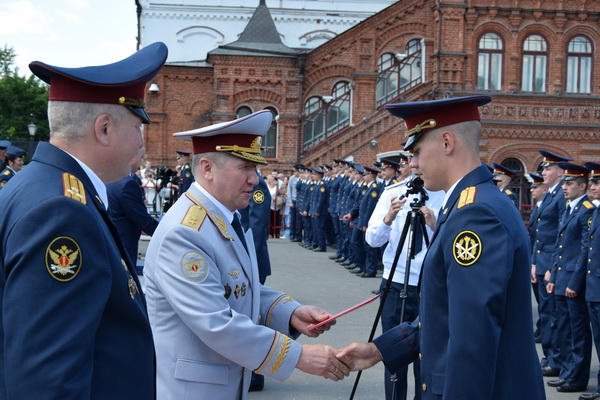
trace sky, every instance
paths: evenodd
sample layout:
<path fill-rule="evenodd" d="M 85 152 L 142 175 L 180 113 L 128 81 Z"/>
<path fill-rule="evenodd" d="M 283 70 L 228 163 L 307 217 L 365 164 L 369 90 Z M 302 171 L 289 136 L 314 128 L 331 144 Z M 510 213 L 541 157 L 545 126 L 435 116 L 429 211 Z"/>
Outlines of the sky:
<path fill-rule="evenodd" d="M 30 76 L 28 64 L 33 61 L 39 61 L 52 65 L 63 67 L 76 67 L 108 64 L 123 59 L 136 51 L 137 22 L 135 0 L 0 0 L 0 46 L 13 48 L 16 54 L 15 65 L 19 70 L 19 75 Z"/>

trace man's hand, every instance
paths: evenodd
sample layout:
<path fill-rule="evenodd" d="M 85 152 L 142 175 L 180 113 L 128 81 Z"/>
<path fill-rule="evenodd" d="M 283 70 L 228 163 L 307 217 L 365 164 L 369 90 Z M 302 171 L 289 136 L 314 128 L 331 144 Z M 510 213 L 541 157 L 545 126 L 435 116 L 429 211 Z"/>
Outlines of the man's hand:
<path fill-rule="evenodd" d="M 545 272 L 544 276 L 544 280 L 545 282 L 549 282 L 551 277 L 551 271 L 549 270 Z"/>
<path fill-rule="evenodd" d="M 329 346 L 323 345 L 305 345 L 302 345 L 301 355 L 296 367 L 306 373 L 320 376 L 335 381 L 340 380 L 349 375 L 350 370 L 348 364 L 352 362 L 347 358 L 336 358 L 336 354 L 337 350 Z"/>
<path fill-rule="evenodd" d="M 338 359 L 345 360 L 344 363 L 350 367 L 352 372 L 369 368 L 381 361 L 382 361 L 382 356 L 373 342 L 370 343 L 353 343 L 339 350 L 336 356 Z M 346 361 L 348 358 L 351 362 L 350 364 Z"/>
<path fill-rule="evenodd" d="M 574 298 L 577 297 L 577 292 L 568 288 L 566 288 L 566 297 L 570 298 Z"/>
<path fill-rule="evenodd" d="M 536 267 L 535 265 L 532 265 L 531 274 L 531 282 L 533 283 L 537 283 Z"/>
<path fill-rule="evenodd" d="M 351 214 L 348 213 L 343 216 L 341 220 L 345 222 L 347 222 L 351 220 Z"/>
<path fill-rule="evenodd" d="M 296 308 L 292 314 L 290 321 L 291 326 L 303 334 L 312 337 L 317 337 L 321 334 L 330 329 L 331 325 L 335 325 L 336 321 L 334 320 L 315 329 L 310 331 L 308 329 L 310 326 L 318 323 L 332 316 L 326 311 L 314 306 L 301 306 Z"/>
<path fill-rule="evenodd" d="M 426 206 L 421 206 L 420 210 L 423 214 L 425 219 L 425 223 L 431 230 L 435 231 L 436 227 L 436 219 L 434 211 L 430 209 Z"/>
<path fill-rule="evenodd" d="M 551 283 L 547 283 L 546 288 L 547 293 L 551 294 L 553 293 L 555 284 Z"/>
<path fill-rule="evenodd" d="M 391 226 L 392 223 L 395 219 L 397 215 L 402 208 L 406 201 L 406 198 L 403 198 L 400 200 L 395 196 L 391 198 L 391 200 L 390 207 L 388 211 L 388 214 L 385 216 L 383 221 L 386 225 Z"/>

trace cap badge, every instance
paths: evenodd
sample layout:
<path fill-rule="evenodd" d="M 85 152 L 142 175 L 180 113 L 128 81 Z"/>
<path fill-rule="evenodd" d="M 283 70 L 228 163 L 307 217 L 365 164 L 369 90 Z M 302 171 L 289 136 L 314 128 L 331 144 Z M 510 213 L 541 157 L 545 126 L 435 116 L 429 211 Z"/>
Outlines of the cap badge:
<path fill-rule="evenodd" d="M 454 259 L 459 265 L 467 267 L 470 266 L 476 262 L 480 256 L 482 251 L 482 244 L 480 238 L 473 231 L 463 231 L 457 235 L 454 241 L 453 250 Z"/>

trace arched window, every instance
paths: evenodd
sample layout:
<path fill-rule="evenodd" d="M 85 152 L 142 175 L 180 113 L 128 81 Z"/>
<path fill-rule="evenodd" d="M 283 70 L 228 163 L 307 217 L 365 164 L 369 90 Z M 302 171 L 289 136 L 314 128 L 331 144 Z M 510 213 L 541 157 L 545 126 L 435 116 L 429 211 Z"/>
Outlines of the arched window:
<path fill-rule="evenodd" d="M 377 108 L 387 103 L 398 95 L 399 64 L 392 53 L 385 53 L 378 59 L 378 77 L 376 85 L 376 96 Z"/>
<path fill-rule="evenodd" d="M 278 122 L 279 118 L 278 111 L 272 107 L 266 107 L 265 109 L 269 110 L 272 113 L 273 117 L 271 125 L 266 135 L 265 139 L 262 143 L 263 151 L 263 155 L 266 157 L 276 157 L 277 153 L 278 126 Z"/>
<path fill-rule="evenodd" d="M 576 36 L 569 42 L 567 52 L 566 93 L 591 93 L 592 61 L 593 50 L 590 40 L 583 36 Z"/>
<path fill-rule="evenodd" d="M 530 35 L 525 40 L 523 46 L 522 84 L 522 91 L 531 92 L 546 92 L 547 61 L 548 57 L 547 52 L 547 44 L 545 39 L 539 35 Z"/>
<path fill-rule="evenodd" d="M 351 97 L 351 85 L 347 82 L 337 82 L 332 91 L 332 99 L 327 109 L 327 136 L 331 136 L 349 125 L 350 121 Z"/>
<path fill-rule="evenodd" d="M 522 163 L 518 159 L 514 158 L 508 158 L 500 163 L 504 166 L 515 172 L 513 176 L 509 185 L 510 190 L 516 195 L 518 200 L 519 200 L 519 204 L 530 204 L 530 192 L 526 189 L 527 181 L 524 177 L 524 168 Z"/>
<path fill-rule="evenodd" d="M 252 112 L 252 110 L 247 106 L 242 106 L 241 108 L 240 106 L 236 112 L 236 114 L 237 118 L 241 118 L 251 114 Z"/>
<path fill-rule="evenodd" d="M 477 88 L 485 90 L 501 90 L 502 82 L 503 44 L 501 37 L 494 33 L 485 33 L 479 41 L 478 50 L 478 73 Z"/>
<path fill-rule="evenodd" d="M 378 61 L 378 77 L 376 87 L 376 101 L 377 107 L 384 105 L 408 90 L 423 82 L 424 70 L 424 60 L 425 54 L 421 39 L 413 39 L 407 43 L 404 54 L 396 53 L 386 53 L 381 56 Z"/>
<path fill-rule="evenodd" d="M 315 96 L 310 98 L 305 102 L 304 111 L 304 131 L 303 146 L 304 150 L 314 146 L 324 139 L 325 133 L 325 114 L 324 101 L 319 97 Z"/>
<path fill-rule="evenodd" d="M 422 83 L 422 68 L 423 62 L 422 41 L 419 39 L 410 40 L 406 47 L 406 57 L 402 60 L 400 68 L 400 94 L 419 84 Z"/>

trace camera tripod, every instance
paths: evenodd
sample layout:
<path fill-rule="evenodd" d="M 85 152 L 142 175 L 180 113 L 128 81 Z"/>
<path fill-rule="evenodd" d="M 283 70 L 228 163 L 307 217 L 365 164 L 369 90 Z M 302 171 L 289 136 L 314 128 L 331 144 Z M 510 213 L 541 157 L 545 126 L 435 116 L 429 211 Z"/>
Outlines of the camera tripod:
<path fill-rule="evenodd" d="M 429 198 L 423 187 L 423 182 L 419 176 L 412 176 L 407 183 L 407 190 L 406 195 L 413 194 L 420 194 L 414 198 L 410 205 L 411 210 L 407 215 L 395 254 L 388 278 L 382 294 L 380 304 L 369 336 L 368 343 L 373 340 L 387 297 L 390 290 L 399 258 L 408 236 L 408 244 L 404 278 L 404 286 L 400 293 L 401 305 L 400 323 L 404 321 L 404 316 L 408 294 L 408 287 L 412 260 L 415 256 L 415 248 L 416 241 L 421 239 L 417 233 L 422 232 L 426 245 L 429 246 L 429 240 L 426 229 L 425 218 L 421 210 L 421 208 Z M 352 391 L 349 400 L 353 400 L 363 371 L 359 371 L 356 377 Z M 391 378 L 392 386 L 392 399 L 396 398 L 397 380 L 393 373 Z M 402 195 L 399 200 L 406 196 Z"/>

